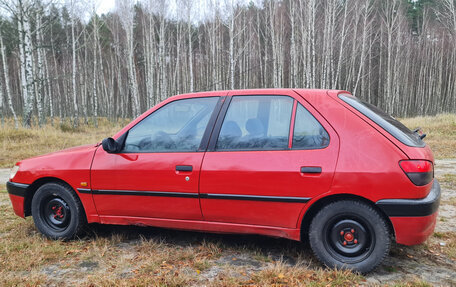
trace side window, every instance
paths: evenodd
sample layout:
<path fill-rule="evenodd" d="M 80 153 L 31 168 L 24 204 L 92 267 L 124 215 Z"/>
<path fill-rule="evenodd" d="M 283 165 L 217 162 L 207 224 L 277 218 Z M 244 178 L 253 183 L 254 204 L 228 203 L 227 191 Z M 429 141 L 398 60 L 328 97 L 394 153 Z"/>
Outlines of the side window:
<path fill-rule="evenodd" d="M 298 103 L 296 114 L 294 130 L 292 148 L 295 149 L 318 149 L 326 147 L 329 145 L 329 136 L 325 129 L 321 125 L 302 105 Z"/>
<path fill-rule="evenodd" d="M 151 114 L 146 118 L 130 129 L 125 142 L 124 152 L 174 152 L 183 151 L 192 152 L 197 151 L 211 115 L 219 98 L 217 97 L 210 97 L 206 98 L 199 98 L 179 100 L 167 104 Z"/>
<path fill-rule="evenodd" d="M 276 150 L 287 149 L 288 145 L 289 130 L 293 104 L 293 98 L 285 96 L 238 96 L 232 98 L 231 102 L 226 114 L 216 145 L 216 150 Z"/>

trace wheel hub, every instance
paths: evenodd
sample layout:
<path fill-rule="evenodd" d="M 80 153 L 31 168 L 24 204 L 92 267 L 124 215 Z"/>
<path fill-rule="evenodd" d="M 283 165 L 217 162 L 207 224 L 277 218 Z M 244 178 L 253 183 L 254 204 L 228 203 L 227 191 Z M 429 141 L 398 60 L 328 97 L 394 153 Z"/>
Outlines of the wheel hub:
<path fill-rule="evenodd" d="M 52 197 L 46 202 L 48 203 L 43 204 L 41 211 L 44 219 L 49 226 L 54 229 L 58 230 L 65 229 L 68 225 L 71 217 L 70 210 L 68 205 L 62 198 L 56 197 Z"/>
<path fill-rule="evenodd" d="M 335 255 L 350 260 L 354 260 L 357 258 L 362 257 L 368 253 L 371 247 L 373 242 L 368 230 L 362 222 L 355 219 L 346 219 L 340 218 L 334 220 L 328 227 L 326 241 L 328 246 Z"/>
<path fill-rule="evenodd" d="M 344 238 L 344 239 L 349 242 L 353 241 L 354 237 L 354 235 L 352 233 L 349 232 L 345 233 Z"/>

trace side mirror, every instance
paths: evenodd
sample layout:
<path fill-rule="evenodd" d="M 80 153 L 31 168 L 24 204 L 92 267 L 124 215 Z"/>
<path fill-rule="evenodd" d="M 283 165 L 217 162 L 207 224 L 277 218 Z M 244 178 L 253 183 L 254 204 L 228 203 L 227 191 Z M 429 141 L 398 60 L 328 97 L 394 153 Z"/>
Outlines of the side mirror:
<path fill-rule="evenodd" d="M 109 153 L 116 153 L 120 151 L 120 147 L 121 145 L 114 139 L 110 137 L 109 138 L 105 138 L 102 142 L 102 146 L 105 151 Z"/>

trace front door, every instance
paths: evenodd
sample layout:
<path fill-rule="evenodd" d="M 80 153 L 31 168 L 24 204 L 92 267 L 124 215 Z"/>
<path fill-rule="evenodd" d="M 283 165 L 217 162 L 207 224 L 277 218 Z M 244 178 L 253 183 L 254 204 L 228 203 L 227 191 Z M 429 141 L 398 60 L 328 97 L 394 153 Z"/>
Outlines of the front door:
<path fill-rule="evenodd" d="M 329 190 L 338 156 L 338 136 L 316 111 L 302 99 L 292 94 L 273 95 L 274 91 L 268 91 L 266 95 L 243 95 L 234 93 L 226 102 L 222 112 L 228 107 L 224 119 L 222 113 L 218 118 L 224 120 L 217 123 L 207 152 L 204 159 L 201 174 L 200 191 L 202 212 L 205 220 L 244 224 L 296 228 L 300 214 L 308 201 L 313 197 Z"/>
<path fill-rule="evenodd" d="M 129 130 L 122 151 L 116 154 L 109 154 L 100 147 L 96 152 L 91 171 L 91 184 L 95 205 L 100 216 L 120 216 L 200 220 L 202 217 L 199 203 L 198 190 L 201 163 L 204 155 L 204 150 L 200 146 L 203 136 L 209 132 L 208 123 L 213 115 L 219 96 L 176 100 L 165 105 L 153 112 Z"/>

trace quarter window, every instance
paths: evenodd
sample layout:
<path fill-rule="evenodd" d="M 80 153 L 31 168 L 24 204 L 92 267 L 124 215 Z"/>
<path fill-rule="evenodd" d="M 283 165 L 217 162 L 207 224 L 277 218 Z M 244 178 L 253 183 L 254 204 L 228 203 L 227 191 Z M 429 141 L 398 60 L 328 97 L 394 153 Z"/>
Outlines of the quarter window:
<path fill-rule="evenodd" d="M 193 152 L 197 151 L 211 115 L 219 98 L 217 97 L 209 97 L 207 98 L 199 98 L 179 100 L 170 103 L 157 110 L 129 130 L 125 143 L 124 152 Z"/>
<path fill-rule="evenodd" d="M 328 146 L 329 142 L 329 136 L 325 129 L 321 125 L 302 105 L 298 103 L 296 113 L 292 149 L 319 149 Z"/>
<path fill-rule="evenodd" d="M 425 143 L 417 133 L 412 131 L 405 126 L 400 122 L 375 106 L 366 102 L 361 101 L 357 98 L 350 96 L 343 95 L 339 95 L 339 98 L 360 112 L 381 127 L 387 132 L 407 146 L 416 147 L 424 147 Z"/>
<path fill-rule="evenodd" d="M 289 130 L 293 104 L 293 99 L 286 96 L 238 96 L 232 98 L 223 123 L 221 129 L 216 146 L 216 150 L 280 150 L 288 148 L 288 144 Z"/>

